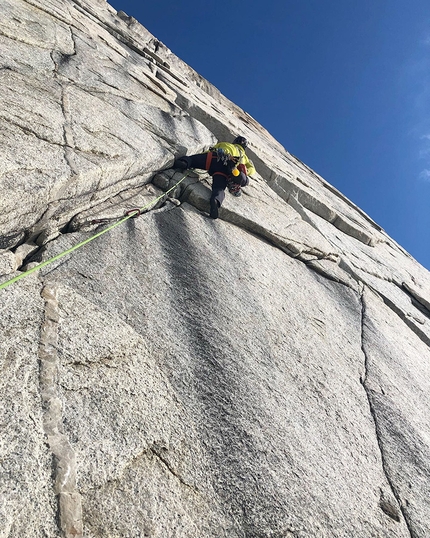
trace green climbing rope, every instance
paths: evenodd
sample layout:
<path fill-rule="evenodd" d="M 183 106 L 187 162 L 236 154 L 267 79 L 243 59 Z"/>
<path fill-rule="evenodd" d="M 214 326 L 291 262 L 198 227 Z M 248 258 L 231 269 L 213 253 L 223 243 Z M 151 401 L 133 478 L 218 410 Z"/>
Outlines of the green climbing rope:
<path fill-rule="evenodd" d="M 144 206 L 139 209 L 133 210 L 123 218 L 106 228 L 83 241 L 49 259 L 26 271 L 0 284 L 0 289 L 3 289 L 48 265 L 58 260 L 82 247 L 97 238 L 113 229 L 129 219 L 140 214 L 143 211 L 147 209 L 169 193 L 185 179 L 189 172 L 187 172 L 178 182 L 161 195 Z"/>

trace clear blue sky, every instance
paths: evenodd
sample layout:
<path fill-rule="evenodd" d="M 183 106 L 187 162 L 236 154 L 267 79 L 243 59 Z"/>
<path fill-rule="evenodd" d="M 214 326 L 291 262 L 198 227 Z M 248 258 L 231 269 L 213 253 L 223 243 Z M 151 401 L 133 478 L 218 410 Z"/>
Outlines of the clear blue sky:
<path fill-rule="evenodd" d="M 185 3 L 166 0 L 147 2 L 140 0 L 110 0 L 112 7 L 133 16 L 178 56 L 211 82 L 226 96 L 254 117 L 290 152 L 310 166 L 365 211 L 424 266 L 430 269 L 429 227 L 430 219 L 430 0 L 252 0 L 245 2 L 189 0 Z"/>

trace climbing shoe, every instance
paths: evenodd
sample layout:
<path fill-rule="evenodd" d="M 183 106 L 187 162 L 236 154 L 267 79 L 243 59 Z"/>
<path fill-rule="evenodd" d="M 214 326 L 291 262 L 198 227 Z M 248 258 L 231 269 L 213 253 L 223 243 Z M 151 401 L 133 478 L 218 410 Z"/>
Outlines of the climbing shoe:
<path fill-rule="evenodd" d="M 219 207 L 218 203 L 216 199 L 211 199 L 210 202 L 210 217 L 213 219 L 217 219 L 219 214 Z"/>
<path fill-rule="evenodd" d="M 240 184 L 234 182 L 230 180 L 227 184 L 229 192 L 233 195 L 236 196 L 240 196 L 241 194 L 241 188 Z"/>
<path fill-rule="evenodd" d="M 184 170 L 188 169 L 188 163 L 187 159 L 182 158 L 178 158 L 180 159 L 175 160 L 173 168 L 177 169 Z"/>

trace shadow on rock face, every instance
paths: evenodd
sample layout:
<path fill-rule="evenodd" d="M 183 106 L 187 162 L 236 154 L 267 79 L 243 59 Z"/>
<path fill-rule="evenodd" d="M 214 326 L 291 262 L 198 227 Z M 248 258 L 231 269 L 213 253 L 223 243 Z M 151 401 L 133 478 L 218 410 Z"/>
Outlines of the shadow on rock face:
<path fill-rule="evenodd" d="M 276 509 L 279 504 L 276 493 L 276 483 L 271 480 L 270 473 L 264 470 L 267 466 L 266 455 L 261 446 L 256 446 L 254 434 L 264 412 L 260 394 L 255 389 L 255 380 L 246 369 L 246 356 L 248 346 L 240 338 L 241 316 L 232 319 L 229 314 L 236 310 L 235 301 L 242 304 L 242 312 L 247 310 L 251 291 L 243 288 L 243 284 L 233 289 L 237 275 L 237 260 L 224 260 L 225 266 L 219 267 L 214 252 L 215 244 L 208 243 L 206 257 L 202 249 L 201 239 L 193 238 L 187 217 L 183 211 L 175 211 L 168 214 L 159 214 L 155 217 L 160 243 L 164 248 L 168 270 L 175 289 L 171 296 L 172 308 L 181 318 L 189 349 L 186 368 L 190 370 L 191 386 L 185 386 L 180 380 L 176 384 L 174 372 L 178 369 L 178 363 L 167 364 L 173 375 L 169 377 L 175 390 L 193 417 L 208 459 L 208 476 L 227 515 L 249 531 L 258 532 L 259 522 L 277 532 L 286 526 L 285 514 Z M 216 223 L 205 218 L 202 223 L 209 228 L 208 241 Z M 265 341 L 264 330 L 257 336 L 260 343 Z M 226 279 L 226 271 L 232 274 L 233 280 Z M 265 312 L 260 312 L 262 319 Z M 271 346 L 266 341 L 267 349 Z"/>

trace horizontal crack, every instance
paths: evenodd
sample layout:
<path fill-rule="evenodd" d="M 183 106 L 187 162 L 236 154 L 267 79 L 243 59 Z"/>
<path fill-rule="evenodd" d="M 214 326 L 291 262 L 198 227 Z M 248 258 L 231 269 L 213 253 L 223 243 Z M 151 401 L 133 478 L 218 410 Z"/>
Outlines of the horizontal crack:
<path fill-rule="evenodd" d="M 4 119 L 9 124 L 19 128 L 20 130 L 29 135 L 33 136 L 39 140 L 62 148 L 67 145 L 56 141 L 42 136 L 30 128 L 23 125 L 15 121 L 10 118 L 0 114 L 0 118 Z"/>

